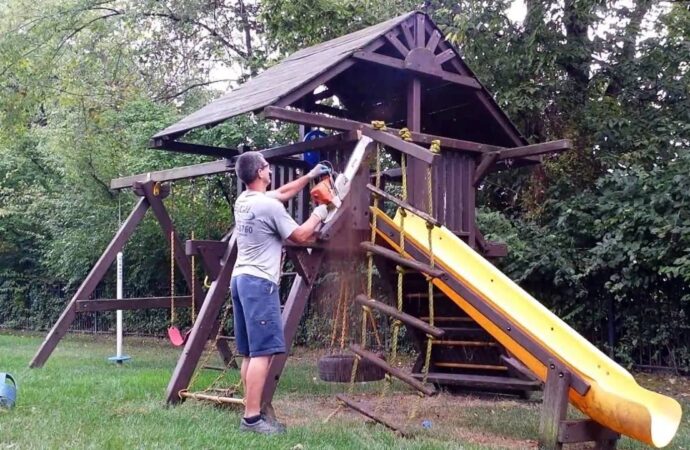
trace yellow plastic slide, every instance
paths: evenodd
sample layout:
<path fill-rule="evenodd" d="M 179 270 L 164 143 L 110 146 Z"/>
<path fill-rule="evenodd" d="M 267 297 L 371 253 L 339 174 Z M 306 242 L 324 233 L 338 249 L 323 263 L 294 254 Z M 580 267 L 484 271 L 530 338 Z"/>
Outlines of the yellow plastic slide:
<path fill-rule="evenodd" d="M 681 406 L 673 399 L 645 389 L 638 385 L 630 373 L 609 358 L 446 228 L 437 226 L 432 233 L 432 244 L 436 265 L 444 269 L 499 312 L 516 327 L 530 335 L 542 346 L 566 364 L 571 371 L 579 375 L 592 386 L 583 397 L 570 388 L 569 401 L 591 418 L 612 430 L 657 447 L 665 447 L 675 435 L 681 419 Z M 436 278 L 434 284 L 486 330 L 512 354 L 544 381 L 547 371 L 545 366 L 447 285 Z M 405 239 L 429 255 L 429 248 L 426 221 L 408 211 L 404 221 Z M 400 231 L 400 213 L 393 220 L 380 210 L 373 210 L 379 221 L 385 221 Z M 399 244 L 380 231 L 378 235 L 399 251 Z"/>

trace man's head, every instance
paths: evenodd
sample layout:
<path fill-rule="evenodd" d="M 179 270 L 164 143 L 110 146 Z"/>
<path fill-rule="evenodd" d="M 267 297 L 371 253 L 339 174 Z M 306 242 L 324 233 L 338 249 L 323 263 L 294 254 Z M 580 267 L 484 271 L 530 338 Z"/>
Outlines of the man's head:
<path fill-rule="evenodd" d="M 235 164 L 235 169 L 238 176 L 248 187 L 258 181 L 265 188 L 269 186 L 271 182 L 271 175 L 270 166 L 259 152 L 254 151 L 250 151 L 241 154 L 238 158 Z"/>

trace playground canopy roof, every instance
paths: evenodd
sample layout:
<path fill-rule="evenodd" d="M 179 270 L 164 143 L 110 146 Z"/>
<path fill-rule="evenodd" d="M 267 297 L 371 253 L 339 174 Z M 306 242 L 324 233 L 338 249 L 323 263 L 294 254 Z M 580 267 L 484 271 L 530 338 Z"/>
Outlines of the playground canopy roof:
<path fill-rule="evenodd" d="M 285 99 L 292 99 L 297 91 L 320 79 L 335 94 L 348 113 L 346 117 L 364 122 L 381 118 L 387 122 L 404 126 L 405 96 L 410 72 L 399 64 L 404 61 L 392 58 L 407 50 L 412 50 L 415 45 L 409 31 L 414 21 L 420 19 L 428 35 L 420 37 L 421 46 L 431 47 L 432 63 L 434 56 L 443 59 L 434 66 L 434 72 L 423 73 L 422 124 L 423 130 L 446 136 L 467 139 L 509 147 L 524 145 L 526 141 L 496 103 L 490 93 L 482 86 L 454 48 L 442 38 L 442 34 L 428 16 L 420 12 L 409 12 L 392 19 L 326 42 L 295 52 L 280 63 L 271 67 L 237 88 L 156 134 L 153 139 L 176 139 L 194 128 L 213 126 L 235 116 L 250 112 L 259 112 L 267 106 L 293 106 L 305 108 L 298 101 L 305 96 L 285 104 Z M 305 95 L 313 95 L 313 89 L 309 89 Z"/>

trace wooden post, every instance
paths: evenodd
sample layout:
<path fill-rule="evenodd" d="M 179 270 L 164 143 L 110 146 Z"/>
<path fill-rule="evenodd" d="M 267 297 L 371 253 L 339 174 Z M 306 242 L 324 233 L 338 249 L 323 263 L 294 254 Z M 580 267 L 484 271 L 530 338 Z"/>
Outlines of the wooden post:
<path fill-rule="evenodd" d="M 566 417 L 568 405 L 568 392 L 570 385 L 571 373 L 550 361 L 547 368 L 548 372 L 544 392 L 544 396 L 539 431 L 539 448 L 545 450 L 558 450 L 562 449 L 562 443 L 558 440 L 559 427 L 561 423 Z"/>

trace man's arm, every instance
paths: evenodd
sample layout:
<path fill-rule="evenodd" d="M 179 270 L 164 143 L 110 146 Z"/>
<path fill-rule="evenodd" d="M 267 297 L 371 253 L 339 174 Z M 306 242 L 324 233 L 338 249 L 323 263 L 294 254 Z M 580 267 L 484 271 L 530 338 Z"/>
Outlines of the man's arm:
<path fill-rule="evenodd" d="M 314 209 L 312 215 L 301 225 L 296 228 L 288 238 L 291 241 L 298 243 L 306 243 L 312 239 L 317 228 L 325 219 L 328 213 L 327 207 L 324 205 L 320 205 Z"/>
<path fill-rule="evenodd" d="M 328 167 L 322 164 L 317 164 L 310 172 L 303 176 L 286 184 L 281 186 L 277 189 L 268 192 L 265 194 L 284 203 L 285 203 L 299 193 L 309 182 L 311 180 L 327 173 L 331 170 Z"/>

